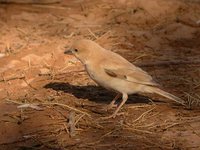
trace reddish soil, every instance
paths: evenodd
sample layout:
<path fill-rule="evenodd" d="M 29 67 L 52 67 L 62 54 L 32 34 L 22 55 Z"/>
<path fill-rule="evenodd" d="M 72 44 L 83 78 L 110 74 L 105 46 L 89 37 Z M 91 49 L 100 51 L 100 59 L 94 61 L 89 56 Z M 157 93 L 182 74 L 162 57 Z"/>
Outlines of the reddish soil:
<path fill-rule="evenodd" d="M 48 5 L 30 4 L 0 4 L 0 123 L 0 149 L 5 150 L 46 150 L 81 149 L 85 150 L 122 149 L 130 150 L 155 149 L 196 150 L 200 149 L 200 44 L 200 2 L 196 0 L 121 0 L 64 0 L 60 3 Z M 87 75 L 82 65 L 73 56 L 63 55 L 64 49 L 69 48 L 72 42 L 81 38 L 93 39 L 102 46 L 120 54 L 131 62 L 143 68 L 167 91 L 184 99 L 187 103 L 188 107 L 181 106 L 156 95 L 131 95 L 128 101 L 120 111 L 121 115 L 113 119 L 102 120 L 101 117 L 110 115 L 115 110 L 105 111 L 107 105 L 116 94 L 97 86 Z"/>

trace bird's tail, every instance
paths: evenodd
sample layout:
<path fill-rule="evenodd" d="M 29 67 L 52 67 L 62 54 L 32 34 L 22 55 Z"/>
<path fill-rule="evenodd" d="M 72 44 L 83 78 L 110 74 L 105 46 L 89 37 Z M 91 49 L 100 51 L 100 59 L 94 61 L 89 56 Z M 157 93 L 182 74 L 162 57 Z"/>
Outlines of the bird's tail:
<path fill-rule="evenodd" d="M 147 91 L 151 93 L 155 93 L 167 98 L 172 100 L 183 105 L 185 105 L 184 99 L 183 101 L 181 98 L 180 98 L 174 95 L 164 91 L 156 87 L 152 87 L 148 86 Z"/>

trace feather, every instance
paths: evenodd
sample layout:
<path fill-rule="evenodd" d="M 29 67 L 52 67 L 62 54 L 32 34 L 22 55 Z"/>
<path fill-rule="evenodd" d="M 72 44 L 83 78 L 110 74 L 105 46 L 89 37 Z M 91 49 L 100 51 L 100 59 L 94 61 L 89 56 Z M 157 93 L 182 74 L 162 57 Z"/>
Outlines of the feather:
<path fill-rule="evenodd" d="M 154 82 L 152 78 L 147 73 L 142 70 L 141 71 L 128 69 L 126 68 L 112 69 L 108 69 L 106 68 L 104 69 L 106 74 L 112 77 L 117 78 L 131 82 L 144 85 L 154 86 L 158 86 L 158 84 Z"/>

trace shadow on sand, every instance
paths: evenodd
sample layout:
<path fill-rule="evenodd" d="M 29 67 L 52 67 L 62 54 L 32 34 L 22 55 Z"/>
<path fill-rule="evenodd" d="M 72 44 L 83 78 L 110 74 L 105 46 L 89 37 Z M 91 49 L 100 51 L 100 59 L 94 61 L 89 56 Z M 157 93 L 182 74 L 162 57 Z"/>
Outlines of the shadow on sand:
<path fill-rule="evenodd" d="M 105 89 L 99 86 L 91 85 L 84 86 L 72 85 L 68 83 L 58 82 L 53 82 L 44 86 L 44 88 L 49 88 L 58 91 L 62 91 L 66 93 L 69 93 L 73 95 L 78 98 L 85 99 L 99 103 L 110 103 L 113 98 L 114 98 L 116 94 L 113 92 Z M 127 102 L 128 104 L 133 103 L 148 103 L 150 102 L 148 97 L 139 95 L 137 94 L 133 94 L 135 95 L 130 95 L 128 100 Z"/>

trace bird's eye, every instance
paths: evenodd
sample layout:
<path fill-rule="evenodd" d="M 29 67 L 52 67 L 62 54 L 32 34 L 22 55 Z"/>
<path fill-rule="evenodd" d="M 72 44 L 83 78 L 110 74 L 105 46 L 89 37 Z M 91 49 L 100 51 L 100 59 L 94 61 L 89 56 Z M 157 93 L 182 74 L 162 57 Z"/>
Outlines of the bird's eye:
<path fill-rule="evenodd" d="M 76 49 L 73 51 L 78 52 L 78 50 Z"/>

